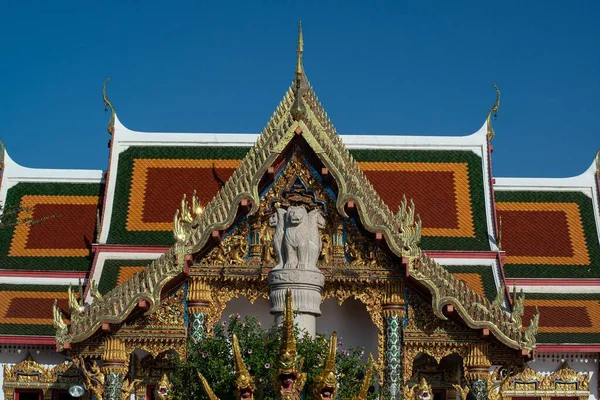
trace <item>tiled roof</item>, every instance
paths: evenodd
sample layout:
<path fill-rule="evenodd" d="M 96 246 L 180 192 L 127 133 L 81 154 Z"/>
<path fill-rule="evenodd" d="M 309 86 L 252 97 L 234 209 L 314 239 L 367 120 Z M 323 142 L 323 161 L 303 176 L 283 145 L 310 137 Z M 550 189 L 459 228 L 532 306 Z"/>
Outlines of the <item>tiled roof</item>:
<path fill-rule="evenodd" d="M 506 253 L 504 269 L 506 278 L 600 278 L 600 248 L 595 220 L 595 213 L 591 198 L 580 192 L 514 191 L 495 191 L 497 213 L 502 219 L 502 246 Z"/>
<path fill-rule="evenodd" d="M 424 222 L 422 248 L 430 250 L 489 250 L 485 208 L 481 158 L 469 151 L 375 150 L 351 150 L 352 154 L 383 199 L 393 210 L 397 210 L 404 194 L 415 201 L 416 208 Z M 203 203 L 209 202 L 233 172 L 247 151 L 247 147 L 132 147 L 120 154 L 118 168 L 114 204 L 108 243 L 119 244 L 168 245 L 172 243 L 172 219 L 184 193 L 190 196 L 195 189 Z"/>
<path fill-rule="evenodd" d="M 381 197 L 393 211 L 396 212 L 404 194 L 408 198 L 412 198 L 423 223 L 422 248 L 428 250 L 489 250 L 482 168 L 482 159 L 471 151 L 380 150 L 350 150 L 352 154 Z"/>
<path fill-rule="evenodd" d="M 137 259 L 131 260 L 114 260 L 105 260 L 102 267 L 102 274 L 99 281 L 98 288 L 100 293 L 104 295 L 115 287 L 123 283 L 136 273 L 143 269 L 148 264 L 153 261 L 152 259 L 144 260 Z"/>
<path fill-rule="evenodd" d="M 21 182 L 8 190 L 5 203 L 6 208 L 18 208 L 22 210 L 18 219 L 30 217 L 41 222 L 32 224 L 19 224 L 0 229 L 0 269 L 88 271 L 90 264 L 90 247 L 94 237 L 100 189 L 100 184 L 52 183 L 25 183 Z M 14 220 L 18 217 L 13 214 L 10 218 Z"/>
<path fill-rule="evenodd" d="M 191 196 L 195 189 L 202 203 L 208 203 L 235 170 L 241 160 L 248 151 L 247 147 L 132 147 L 119 155 L 119 162 L 110 229 L 107 242 L 115 244 L 168 245 L 172 243 L 172 223 L 175 210 L 179 208 L 182 195 Z"/>
<path fill-rule="evenodd" d="M 540 309 L 539 331 L 537 337 L 538 343 L 587 343 L 600 344 L 600 294 L 574 294 L 538 293 L 526 293 L 525 308 L 523 323 L 528 324 L 535 311 L 535 306 Z"/>
<path fill-rule="evenodd" d="M 490 301 L 494 301 L 498 293 L 491 265 L 470 265 L 466 266 L 462 265 L 443 265 L 443 267 L 451 273 L 456 278 L 463 280 L 470 287 L 481 296 L 485 297 Z"/>
<path fill-rule="evenodd" d="M 67 286 L 43 285 L 0 284 L 0 335 L 16 335 L 27 336 L 31 335 L 42 336 L 54 336 L 55 330 L 53 324 L 52 305 L 57 298 L 59 307 L 68 311 Z"/>

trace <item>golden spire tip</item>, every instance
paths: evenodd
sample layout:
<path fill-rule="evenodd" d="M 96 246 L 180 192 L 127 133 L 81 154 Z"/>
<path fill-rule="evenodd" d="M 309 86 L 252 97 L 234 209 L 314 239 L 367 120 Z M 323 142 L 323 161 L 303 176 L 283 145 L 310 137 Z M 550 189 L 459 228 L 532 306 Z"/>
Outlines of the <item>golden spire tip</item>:
<path fill-rule="evenodd" d="M 303 41 L 302 24 L 301 20 L 299 20 L 298 31 L 297 52 L 297 57 L 296 74 L 301 75 L 303 72 L 302 60 L 303 50 Z"/>

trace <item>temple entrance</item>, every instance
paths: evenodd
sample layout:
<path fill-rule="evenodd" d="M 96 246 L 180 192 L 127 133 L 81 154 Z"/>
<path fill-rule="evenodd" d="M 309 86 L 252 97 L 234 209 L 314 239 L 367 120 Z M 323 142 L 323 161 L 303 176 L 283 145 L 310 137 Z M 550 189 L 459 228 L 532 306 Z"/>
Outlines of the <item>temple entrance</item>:
<path fill-rule="evenodd" d="M 456 392 L 453 385 L 462 384 L 463 358 L 457 354 L 452 354 L 442 358 L 438 364 L 434 357 L 424 353 L 420 353 L 413 361 L 413 375 L 411 381 L 418 384 L 424 377 L 431 386 L 434 400 L 438 399 L 443 400 L 452 399 L 456 399 Z"/>

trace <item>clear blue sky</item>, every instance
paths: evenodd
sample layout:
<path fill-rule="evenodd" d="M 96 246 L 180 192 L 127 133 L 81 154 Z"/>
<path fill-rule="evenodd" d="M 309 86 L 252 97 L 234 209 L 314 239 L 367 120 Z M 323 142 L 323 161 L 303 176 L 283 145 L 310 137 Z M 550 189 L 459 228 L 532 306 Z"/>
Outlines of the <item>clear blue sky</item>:
<path fill-rule="evenodd" d="M 339 132 L 358 134 L 466 135 L 479 129 L 496 97 L 491 83 L 496 82 L 502 91 L 502 102 L 495 129 L 493 164 L 495 176 L 572 176 L 586 170 L 600 145 L 599 111 L 600 105 L 600 2 L 596 1 L 400 2 L 310 2 L 163 2 L 143 1 L 3 2 L 0 17 L 0 137 L 12 157 L 20 164 L 33 167 L 105 169 L 107 165 L 107 116 L 102 109 L 101 85 L 110 75 L 109 95 L 122 122 L 131 129 L 145 131 L 190 132 L 260 132 L 293 79 L 298 18 L 303 19 L 306 73 Z"/>

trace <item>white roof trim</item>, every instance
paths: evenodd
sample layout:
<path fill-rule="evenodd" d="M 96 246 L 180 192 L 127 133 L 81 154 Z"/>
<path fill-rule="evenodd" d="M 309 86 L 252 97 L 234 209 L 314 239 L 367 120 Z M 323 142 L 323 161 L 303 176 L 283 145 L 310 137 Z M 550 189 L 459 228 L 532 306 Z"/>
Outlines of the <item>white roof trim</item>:
<path fill-rule="evenodd" d="M 253 146 L 259 135 L 257 134 L 223 133 L 154 133 L 133 131 L 124 126 L 115 114 L 114 129 L 109 170 L 109 174 L 106 191 L 107 195 L 102 222 L 102 227 L 99 237 L 99 244 L 106 244 L 111 224 L 116 175 L 113 171 L 117 171 L 120 153 L 132 146 L 231 146 L 248 147 Z M 439 136 L 408 136 L 386 135 L 341 135 L 344 144 L 350 149 L 411 149 L 434 150 L 470 150 L 482 158 L 483 164 L 486 207 L 486 217 L 488 225 L 488 232 L 492 232 L 491 217 L 491 199 L 488 181 L 487 158 L 487 121 L 480 129 L 471 135 L 459 137 Z M 494 244 L 490 241 L 493 249 Z"/>
<path fill-rule="evenodd" d="M 27 284 L 39 286 L 50 285 L 54 285 L 67 286 L 71 284 L 77 287 L 79 284 L 80 278 L 68 278 L 36 277 L 24 277 L 12 276 L 10 277 L 0 277 L 0 284 L 13 284 L 17 285 L 22 284 Z M 82 285 L 85 285 L 87 279 L 81 279 Z"/>
<path fill-rule="evenodd" d="M 187 146 L 191 145 L 212 146 L 253 146 L 260 134 L 252 133 L 170 133 L 133 131 L 124 126 L 115 114 L 115 132 L 114 137 L 119 146 L 130 146 L 135 145 L 142 146 Z M 463 149 L 470 146 L 477 147 L 486 142 L 487 126 L 485 122 L 482 127 L 474 133 L 466 136 L 416 136 L 394 135 L 350 135 L 340 134 L 346 146 L 351 149 L 358 149 L 362 148 L 369 149 L 395 149 L 415 146 L 419 148 Z"/>
<path fill-rule="evenodd" d="M 2 176 L 2 181 L 0 191 L 0 204 L 5 201 L 7 192 L 10 188 L 21 182 L 56 183 L 100 183 L 102 179 L 103 171 L 99 170 L 79 170 L 57 169 L 43 169 L 23 167 L 12 160 L 5 150 L 4 159 L 4 170 Z"/>
<path fill-rule="evenodd" d="M 595 183 L 594 179 L 596 171 L 595 162 L 588 169 L 581 174 L 573 177 L 559 178 L 510 178 L 496 177 L 495 190 L 521 190 L 525 189 L 532 190 L 548 190 L 555 191 L 560 189 L 567 190 L 580 190 L 586 192 L 591 188 L 595 190 Z"/>
<path fill-rule="evenodd" d="M 600 293 L 600 286 L 587 285 L 583 286 L 559 285 L 560 286 L 551 285 L 546 286 L 530 285 L 519 285 L 517 282 L 516 287 L 519 292 L 522 288 L 525 293 L 543 293 L 566 294 L 571 294 L 569 293 L 577 294 L 596 293 Z M 514 284 L 508 279 L 507 281 L 509 281 L 508 285 L 512 293 Z"/>

